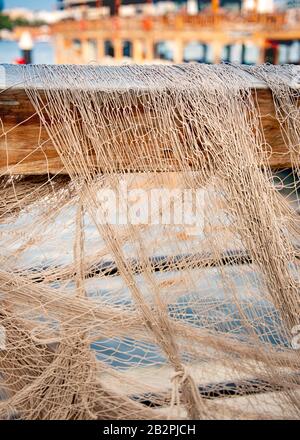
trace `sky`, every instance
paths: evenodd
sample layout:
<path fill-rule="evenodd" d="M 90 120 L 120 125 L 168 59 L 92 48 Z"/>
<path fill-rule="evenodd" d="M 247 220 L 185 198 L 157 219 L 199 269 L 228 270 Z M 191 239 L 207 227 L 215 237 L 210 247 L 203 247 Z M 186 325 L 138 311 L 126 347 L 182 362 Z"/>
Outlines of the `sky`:
<path fill-rule="evenodd" d="M 10 9 L 16 7 L 21 7 L 29 9 L 44 10 L 51 10 L 56 3 L 56 1 L 54 0 L 4 0 L 4 8 L 6 9 Z"/>

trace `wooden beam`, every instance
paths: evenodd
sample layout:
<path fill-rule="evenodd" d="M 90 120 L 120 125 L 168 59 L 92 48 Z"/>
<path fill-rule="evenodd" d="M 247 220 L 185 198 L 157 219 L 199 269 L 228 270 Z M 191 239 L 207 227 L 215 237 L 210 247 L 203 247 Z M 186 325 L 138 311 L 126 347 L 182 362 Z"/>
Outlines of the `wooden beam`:
<path fill-rule="evenodd" d="M 29 175 L 65 173 L 63 165 L 55 148 L 32 105 L 19 78 L 15 77 L 6 79 L 6 85 L 0 75 L 0 174 L 25 174 Z M 257 82 L 252 85 L 261 118 L 262 126 L 266 142 L 271 148 L 271 154 L 267 160 L 272 168 L 285 168 L 291 166 L 291 159 L 282 137 L 279 124 L 275 116 L 275 111 L 271 91 L 262 83 Z M 121 170 L 127 167 L 130 171 L 136 171 L 129 159 L 128 148 L 127 144 L 124 148 L 124 158 L 120 155 L 118 162 Z M 169 171 L 180 171 L 180 166 L 172 156 L 172 152 L 168 151 L 168 161 L 171 165 Z M 161 145 L 162 158 L 166 159 L 165 145 Z M 149 139 L 149 158 L 151 158 L 151 143 Z M 91 156 L 91 163 L 97 168 L 97 164 Z M 99 172 L 107 171 L 99 166 Z M 136 163 L 135 159 L 131 161 Z"/>

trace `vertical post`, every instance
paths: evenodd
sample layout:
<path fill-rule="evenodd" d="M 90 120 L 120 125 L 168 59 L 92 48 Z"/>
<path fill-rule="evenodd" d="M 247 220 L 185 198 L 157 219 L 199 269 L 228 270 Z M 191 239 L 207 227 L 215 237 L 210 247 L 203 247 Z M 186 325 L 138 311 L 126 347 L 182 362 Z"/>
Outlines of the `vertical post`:
<path fill-rule="evenodd" d="M 89 59 L 89 42 L 87 38 L 83 38 L 82 41 L 82 49 L 81 54 L 82 62 L 84 63 L 88 63 L 92 60 Z"/>
<path fill-rule="evenodd" d="M 180 39 L 176 39 L 175 42 L 174 48 L 174 52 L 173 59 L 174 63 L 179 64 L 183 62 L 184 55 L 183 50 L 183 41 Z"/>
<path fill-rule="evenodd" d="M 99 38 L 97 40 L 97 59 L 98 61 L 103 59 L 105 57 L 104 40 Z"/>
<path fill-rule="evenodd" d="M 218 64 L 221 62 L 222 56 L 222 47 L 223 49 L 222 43 L 219 42 L 219 41 L 215 41 L 212 43 L 213 53 L 213 60 L 214 64 Z"/>
<path fill-rule="evenodd" d="M 114 57 L 117 61 L 118 60 L 122 59 L 123 55 L 123 43 L 121 39 L 116 39 L 113 41 L 114 51 Z"/>
<path fill-rule="evenodd" d="M 142 41 L 138 39 L 134 39 L 132 42 L 132 57 L 134 61 L 134 62 L 138 63 L 142 61 L 143 61 L 143 45 Z"/>
<path fill-rule="evenodd" d="M 66 37 L 62 34 L 58 32 L 55 36 L 54 40 L 55 58 L 55 63 L 60 64 L 69 63 L 73 63 L 74 61 L 74 51 L 72 39 L 70 37 Z"/>
<path fill-rule="evenodd" d="M 147 38 L 145 42 L 146 44 L 146 59 L 147 61 L 151 61 L 155 58 L 154 41 L 151 39 Z"/>
<path fill-rule="evenodd" d="M 257 43 L 258 48 L 259 52 L 258 57 L 257 64 L 264 64 L 265 60 L 265 53 L 266 45 L 265 40 L 259 40 Z"/>

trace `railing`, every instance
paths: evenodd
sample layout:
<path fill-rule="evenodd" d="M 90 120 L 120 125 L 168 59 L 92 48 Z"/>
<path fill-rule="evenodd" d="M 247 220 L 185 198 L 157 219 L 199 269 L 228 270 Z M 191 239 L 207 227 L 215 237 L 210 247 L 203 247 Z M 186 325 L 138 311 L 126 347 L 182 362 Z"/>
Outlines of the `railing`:
<path fill-rule="evenodd" d="M 170 14 L 165 16 L 155 17 L 146 16 L 142 17 L 105 17 L 92 20 L 86 19 L 61 21 L 53 26 L 54 32 L 82 31 L 113 30 L 149 31 L 165 29 L 168 30 L 172 29 L 177 30 L 207 28 L 214 28 L 220 26 L 230 26 L 251 24 L 274 30 L 280 29 L 287 24 L 287 16 L 285 13 L 267 14 L 247 13 L 249 14 L 239 14 L 227 12 L 228 13 L 214 14 L 203 13 L 194 16 L 182 14 Z"/>

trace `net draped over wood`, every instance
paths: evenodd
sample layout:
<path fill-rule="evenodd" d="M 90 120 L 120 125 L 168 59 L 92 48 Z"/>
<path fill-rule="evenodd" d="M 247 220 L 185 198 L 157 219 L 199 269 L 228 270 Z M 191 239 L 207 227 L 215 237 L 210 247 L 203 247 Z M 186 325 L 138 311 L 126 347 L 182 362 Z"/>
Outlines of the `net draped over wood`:
<path fill-rule="evenodd" d="M 300 93 L 298 71 L 292 66 L 214 66 L 189 64 L 177 66 L 135 66 L 113 67 L 81 66 L 29 66 L 22 68 L 25 89 L 63 164 L 63 173 L 33 176 L 0 175 L 0 200 L 0 321 L 4 343 L 0 350 L 0 418 L 46 419 L 138 419 L 299 418 L 300 351 L 296 342 L 300 321 L 299 275 L 299 218 L 297 194 L 299 177 L 300 119 Z M 271 153 L 265 137 L 253 87 L 255 81 L 265 84 L 271 91 L 282 138 L 290 157 L 292 169 L 274 176 L 267 161 Z M 192 197 L 201 194 L 201 208 L 195 216 L 195 224 L 183 221 L 182 199 Z M 109 222 L 105 216 L 107 204 L 115 195 L 119 214 L 125 212 L 127 221 Z M 171 213 L 167 221 L 150 221 L 154 210 L 159 218 Z M 119 196 L 120 185 L 126 188 L 128 197 Z M 106 201 L 98 196 L 107 190 Z M 286 180 L 289 184 L 289 195 L 285 190 Z"/>

